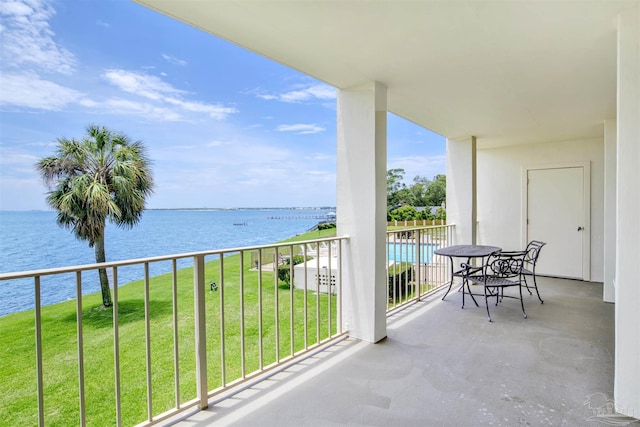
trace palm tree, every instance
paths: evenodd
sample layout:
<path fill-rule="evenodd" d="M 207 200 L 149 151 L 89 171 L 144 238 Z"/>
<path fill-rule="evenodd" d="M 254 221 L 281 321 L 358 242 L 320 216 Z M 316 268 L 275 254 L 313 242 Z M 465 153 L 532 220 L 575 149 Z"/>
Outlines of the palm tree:
<path fill-rule="evenodd" d="M 104 242 L 106 219 L 121 227 L 130 228 L 137 224 L 144 210 L 146 197 L 152 192 L 153 183 L 149 160 L 146 155 L 144 145 L 139 141 L 133 142 L 124 134 L 112 131 L 105 127 L 90 125 L 82 140 L 58 138 L 56 155 L 40 159 L 36 166 L 49 190 L 46 202 L 58 212 L 57 223 L 61 226 L 71 229 L 77 238 L 88 242 L 90 247 L 95 247 L 96 263 L 106 262 Z M 112 302 L 108 279 L 105 269 L 98 269 L 104 307 L 112 306 Z"/>

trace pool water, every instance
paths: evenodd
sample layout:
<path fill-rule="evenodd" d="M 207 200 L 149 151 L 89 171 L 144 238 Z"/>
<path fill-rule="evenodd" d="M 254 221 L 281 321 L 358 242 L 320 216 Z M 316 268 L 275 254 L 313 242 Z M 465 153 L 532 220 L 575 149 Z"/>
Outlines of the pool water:
<path fill-rule="evenodd" d="M 389 261 L 402 262 L 416 263 L 416 245 L 412 243 L 398 243 L 388 243 L 387 253 Z M 438 245 L 436 244 L 430 243 L 428 244 L 420 244 L 420 263 L 424 264 L 431 263 L 433 258 L 434 252 Z"/>

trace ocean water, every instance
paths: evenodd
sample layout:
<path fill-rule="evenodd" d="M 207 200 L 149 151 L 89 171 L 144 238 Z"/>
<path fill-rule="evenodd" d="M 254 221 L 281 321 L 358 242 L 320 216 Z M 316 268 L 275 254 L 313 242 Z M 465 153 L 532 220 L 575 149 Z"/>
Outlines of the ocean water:
<path fill-rule="evenodd" d="M 208 250 L 241 247 L 273 243 L 304 232 L 318 223 L 329 210 L 309 209 L 239 209 L 235 210 L 147 210 L 139 223 L 133 229 L 122 229 L 108 224 L 105 234 L 106 261 L 114 261 Z M 47 211 L 13 212 L 0 211 L 0 273 L 24 271 L 95 263 L 94 249 L 89 247 L 86 242 L 78 241 L 70 231 L 57 225 L 55 212 Z M 0 281 L 0 316 L 34 307 L 34 288 L 32 279 Z M 51 304 L 74 298 L 76 290 L 73 276 L 48 276 L 42 278 L 42 305 Z M 99 291 L 98 279 L 85 274 L 83 278 L 83 293 L 90 293 Z M 123 267 L 119 272 L 119 285 L 141 278 L 139 273 Z M 151 275 L 165 273 L 170 267 L 165 263 L 155 263 L 151 265 Z M 178 267 L 190 265 L 190 260 L 182 260 Z"/>

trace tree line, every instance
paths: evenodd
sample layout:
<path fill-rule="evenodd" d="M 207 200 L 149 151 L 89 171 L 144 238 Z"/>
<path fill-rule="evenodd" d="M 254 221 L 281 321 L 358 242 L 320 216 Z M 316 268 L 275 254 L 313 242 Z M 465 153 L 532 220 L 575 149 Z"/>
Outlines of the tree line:
<path fill-rule="evenodd" d="M 387 170 L 387 220 L 390 221 L 420 220 L 425 219 L 446 219 L 446 211 L 444 207 L 444 203 L 446 198 L 446 175 L 442 174 L 438 174 L 431 180 L 425 177 L 417 176 L 413 177 L 413 185 L 407 186 L 404 181 L 405 170 L 401 168 L 396 168 Z M 438 207 L 433 214 L 431 211 L 431 207 Z M 416 207 L 424 207 L 424 210 L 419 211 Z"/>

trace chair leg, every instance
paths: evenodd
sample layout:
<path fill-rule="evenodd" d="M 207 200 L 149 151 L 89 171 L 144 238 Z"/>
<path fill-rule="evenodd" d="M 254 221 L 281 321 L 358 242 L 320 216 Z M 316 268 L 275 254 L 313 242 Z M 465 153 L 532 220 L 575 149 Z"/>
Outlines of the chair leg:
<path fill-rule="evenodd" d="M 532 295 L 532 293 L 529 287 L 526 279 L 526 275 L 522 274 L 521 275 L 521 279 L 524 280 L 524 281 L 526 288 L 530 295 Z"/>
<path fill-rule="evenodd" d="M 540 299 L 541 304 L 545 303 L 544 302 L 541 298 L 538 290 L 536 276 L 534 271 L 533 275 L 534 285 L 539 301 Z"/>
<path fill-rule="evenodd" d="M 527 315 L 525 311 L 522 294 L 522 285 L 519 286 L 520 297 L 522 312 L 525 319 L 527 318 Z"/>
<path fill-rule="evenodd" d="M 490 315 L 488 303 L 487 288 L 485 285 L 484 288 L 485 304 L 487 313 L 489 322 L 492 322 L 491 316 Z"/>
<path fill-rule="evenodd" d="M 533 286 L 537 294 L 538 299 L 539 299 L 542 305 L 544 302 L 541 298 L 538 290 L 536 276 L 534 272 L 532 275 L 532 277 L 534 282 Z M 532 292 L 531 292 L 527 282 L 526 275 L 521 276 L 524 280 L 525 285 L 530 294 L 531 296 L 532 294 Z"/>

